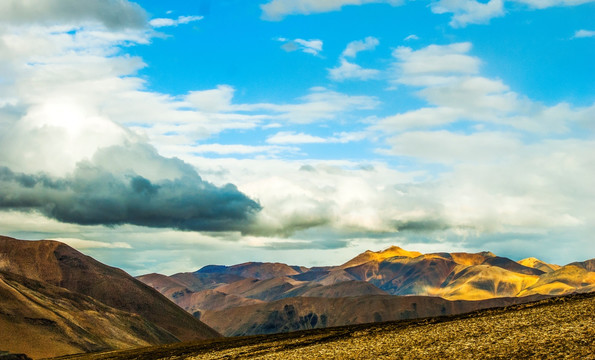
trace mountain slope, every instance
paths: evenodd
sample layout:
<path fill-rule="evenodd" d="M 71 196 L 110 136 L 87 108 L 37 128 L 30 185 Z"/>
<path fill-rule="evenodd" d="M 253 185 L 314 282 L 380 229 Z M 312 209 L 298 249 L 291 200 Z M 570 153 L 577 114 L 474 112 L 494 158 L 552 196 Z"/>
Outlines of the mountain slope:
<path fill-rule="evenodd" d="M 549 294 L 558 295 L 567 294 L 575 292 L 587 292 L 595 290 L 595 272 L 588 270 L 581 266 L 584 263 L 573 263 L 562 267 L 557 270 L 542 275 L 535 283 L 521 291 L 519 296 L 524 296 L 536 294 Z"/>
<path fill-rule="evenodd" d="M 232 308 L 220 311 L 205 312 L 201 318 L 226 336 L 265 334 L 355 324 L 457 314 L 493 307 L 500 307 L 539 299 L 539 297 L 490 299 L 481 301 L 450 301 L 438 297 L 416 296 L 409 296 L 372 295 L 368 296 L 333 298 L 316 298 L 298 297 L 284 299 L 268 303 Z"/>
<path fill-rule="evenodd" d="M 264 280 L 284 276 L 298 275 L 302 270 L 298 267 L 293 267 L 280 263 L 271 263 L 250 262 L 231 266 L 213 265 L 205 266 L 196 272 L 202 274 L 208 273 L 213 274 L 222 273 L 240 276 L 246 278 L 254 278 Z"/>
<path fill-rule="evenodd" d="M 481 310 L 468 314 L 446 317 L 356 325 L 278 334 L 225 339 L 208 342 L 186 343 L 132 350 L 68 357 L 68 359 L 101 360 L 149 359 L 157 360 L 190 358 L 195 359 L 314 359 L 323 358 L 346 359 L 380 359 L 391 358 L 414 359 L 595 359 L 595 329 L 589 325 L 595 323 L 595 294 L 582 294 L 543 300 L 532 303 L 498 309 Z"/>
<path fill-rule="evenodd" d="M 382 251 L 375 252 L 368 250 L 340 266 L 342 268 L 347 268 L 363 264 L 372 261 L 378 262 L 394 257 L 401 257 L 412 258 L 422 255 L 418 252 L 412 252 L 408 251 L 396 246 L 392 246 Z"/>
<path fill-rule="evenodd" d="M 178 341 L 173 335 L 156 326 L 136 315 L 109 307 L 91 298 L 65 289 L 0 270 L 0 342 L 2 349 L 15 353 L 25 353 L 35 358 L 94 351 L 121 349 L 169 343 Z"/>
<path fill-rule="evenodd" d="M 89 257 L 62 243 L 55 241 L 26 241 L 5 237 L 0 237 L 0 253 L 3 257 L 0 261 L 0 269 L 18 274 L 32 279 L 41 281 L 89 296 L 117 309 L 137 314 L 171 333 L 179 339 L 185 341 L 215 337 L 219 336 L 215 331 L 203 323 L 194 318 L 151 287 L 135 279 L 119 269 L 107 266 Z"/>
<path fill-rule="evenodd" d="M 549 264 L 542 261 L 536 258 L 532 257 L 528 258 L 526 258 L 517 262 L 520 264 L 524 266 L 533 268 L 538 269 L 544 272 L 544 273 L 554 271 L 560 268 L 561 266 L 554 264 Z"/>

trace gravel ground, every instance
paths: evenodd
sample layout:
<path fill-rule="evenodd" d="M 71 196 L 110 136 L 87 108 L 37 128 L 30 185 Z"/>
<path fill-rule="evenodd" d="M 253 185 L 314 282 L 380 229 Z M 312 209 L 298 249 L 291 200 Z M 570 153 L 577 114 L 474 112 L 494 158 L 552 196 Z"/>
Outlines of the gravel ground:
<path fill-rule="evenodd" d="M 501 309 L 485 310 L 458 316 L 352 326 L 274 335 L 234 338 L 194 344 L 176 344 L 171 346 L 82 356 L 91 359 L 144 359 L 196 360 L 210 359 L 441 359 L 595 359 L 595 293 L 555 298 Z"/>

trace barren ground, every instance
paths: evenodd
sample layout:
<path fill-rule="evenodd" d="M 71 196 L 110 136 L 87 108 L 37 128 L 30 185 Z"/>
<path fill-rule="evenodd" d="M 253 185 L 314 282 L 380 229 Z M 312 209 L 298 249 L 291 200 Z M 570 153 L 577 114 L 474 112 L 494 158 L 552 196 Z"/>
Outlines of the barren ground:
<path fill-rule="evenodd" d="M 457 316 L 357 325 L 273 335 L 231 338 L 104 353 L 66 357 L 63 359 L 90 359 L 94 360 L 121 359 L 171 359 L 350 359 L 511 359 L 533 358 L 546 359 L 595 359 L 595 292 L 548 299 L 533 303 L 498 309 L 490 309 Z"/>

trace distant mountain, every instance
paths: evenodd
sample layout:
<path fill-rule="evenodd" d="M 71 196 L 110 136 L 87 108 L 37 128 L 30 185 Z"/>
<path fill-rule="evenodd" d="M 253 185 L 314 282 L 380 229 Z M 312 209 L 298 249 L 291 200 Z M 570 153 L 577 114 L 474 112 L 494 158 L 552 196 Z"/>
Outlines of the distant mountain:
<path fill-rule="evenodd" d="M 549 264 L 542 261 L 536 258 L 532 257 L 528 258 L 526 258 L 517 262 L 520 264 L 524 266 L 534 268 L 543 271 L 544 273 L 554 271 L 560 268 L 561 266 L 553 264 Z"/>
<path fill-rule="evenodd" d="M 302 268 L 296 266 L 292 267 L 281 263 L 269 263 L 250 262 L 231 266 L 212 265 L 206 266 L 198 270 L 196 273 L 201 274 L 224 274 L 241 276 L 245 278 L 268 279 L 284 276 L 296 275 L 302 272 Z"/>
<path fill-rule="evenodd" d="M 89 257 L 62 243 L 55 241 L 26 241 L 0 236 L 0 270 L 14 277 L 18 275 L 41 284 L 61 288 L 103 304 L 113 312 L 117 310 L 130 316 L 137 316 L 138 321 L 145 321 L 148 327 L 159 329 L 154 334 L 168 334 L 163 336 L 145 337 L 147 343 L 160 344 L 181 340 L 186 341 L 216 337 L 220 336 L 217 332 L 177 306 L 156 290 L 132 277 L 119 269 L 107 266 Z M 37 305 L 44 314 L 53 311 L 55 303 L 60 302 L 65 293 L 52 290 Z M 23 333 L 15 333 L 32 344 L 44 345 L 35 342 L 36 335 L 32 338 L 26 337 L 38 333 L 29 331 L 22 327 Z M 130 327 L 131 339 L 121 342 L 135 344 L 135 331 L 144 327 Z M 124 338 L 128 336 L 121 332 L 115 332 Z M 66 318 L 75 317 L 78 315 L 67 314 Z M 49 296 L 54 293 L 58 298 Z M 104 344 L 100 340 L 97 344 Z M 41 314 L 38 318 L 44 318 Z"/>
<path fill-rule="evenodd" d="M 529 301 L 534 296 L 550 296 L 595 290 L 595 260 L 573 263 L 563 267 L 531 258 L 517 262 L 490 252 L 470 253 L 437 253 L 423 254 L 393 246 L 385 250 L 376 252 L 368 250 L 342 265 L 308 268 L 277 263 L 248 263 L 232 266 L 208 265 L 193 273 L 181 273 L 167 277 L 153 273 L 138 278 L 154 287 L 175 302 L 224 334 L 241 335 L 310 328 L 315 314 L 318 321 L 314 327 L 348 324 L 389 318 L 396 319 L 409 316 L 432 316 L 440 313 L 433 310 L 424 315 L 422 310 L 413 315 L 394 304 L 402 304 L 402 297 L 423 296 L 430 298 L 416 303 L 445 305 L 443 315 L 475 310 L 479 305 L 501 306 L 511 303 Z M 243 301 L 260 301 L 252 304 Z M 227 305 L 218 307 L 219 302 Z M 285 305 L 290 306 L 286 312 Z"/>

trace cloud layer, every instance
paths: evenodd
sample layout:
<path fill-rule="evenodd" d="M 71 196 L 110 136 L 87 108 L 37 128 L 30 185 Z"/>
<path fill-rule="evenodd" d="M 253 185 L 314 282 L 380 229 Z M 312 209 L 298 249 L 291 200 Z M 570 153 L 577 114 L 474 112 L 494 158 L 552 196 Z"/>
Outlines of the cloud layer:
<path fill-rule="evenodd" d="M 46 216 L 62 222 L 84 225 L 105 225 L 110 226 L 128 224 L 150 227 L 198 231 L 244 231 L 251 222 L 254 215 L 261 209 L 260 205 L 247 197 L 230 184 L 219 188 L 202 180 L 193 168 L 179 160 L 163 158 L 151 147 L 144 145 L 134 145 L 129 147 L 116 146 L 102 149 L 96 153 L 92 160 L 78 163 L 72 175 L 60 178 L 51 177 L 42 173 L 34 175 L 14 172 L 5 167 L 0 168 L 0 209 L 27 211 L 37 211 Z M 167 172 L 170 176 L 164 177 Z"/>

